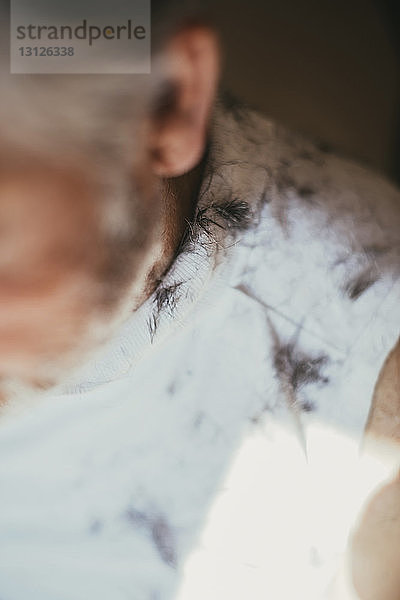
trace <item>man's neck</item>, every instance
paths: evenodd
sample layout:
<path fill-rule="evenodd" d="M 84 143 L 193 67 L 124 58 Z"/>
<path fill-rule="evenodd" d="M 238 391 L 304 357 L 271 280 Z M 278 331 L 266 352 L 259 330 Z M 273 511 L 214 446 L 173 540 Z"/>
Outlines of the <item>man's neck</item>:
<path fill-rule="evenodd" d="M 149 273 L 147 279 L 145 293 L 146 297 L 150 296 L 177 256 L 180 244 L 189 224 L 193 220 L 195 213 L 207 155 L 205 154 L 202 160 L 195 168 L 181 176 L 171 179 L 164 180 L 163 190 L 164 198 L 164 216 L 163 247 L 161 259 L 157 261 Z"/>

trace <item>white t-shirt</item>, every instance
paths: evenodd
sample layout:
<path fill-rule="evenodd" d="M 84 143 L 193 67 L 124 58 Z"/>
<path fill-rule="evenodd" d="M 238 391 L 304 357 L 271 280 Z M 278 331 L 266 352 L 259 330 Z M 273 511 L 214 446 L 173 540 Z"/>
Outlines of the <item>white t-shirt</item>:
<path fill-rule="evenodd" d="M 399 268 L 400 194 L 391 184 L 359 166 L 321 151 L 312 143 L 239 106 L 219 106 L 215 109 L 208 162 L 193 224 L 176 260 L 155 293 L 126 321 L 112 340 L 64 385 L 24 414 L 6 419 L 0 429 L 0 600 L 206 600 L 325 598 L 351 524 L 370 481 L 358 464 L 358 447 L 378 373 L 399 332 Z"/>

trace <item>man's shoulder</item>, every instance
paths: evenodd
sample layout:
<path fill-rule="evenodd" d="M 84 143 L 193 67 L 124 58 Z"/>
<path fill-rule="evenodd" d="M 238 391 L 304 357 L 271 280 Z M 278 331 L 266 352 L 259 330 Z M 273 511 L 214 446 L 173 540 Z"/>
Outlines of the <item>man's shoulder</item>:
<path fill-rule="evenodd" d="M 253 222 L 260 233 L 257 237 L 257 244 L 267 244 L 269 251 L 279 246 L 291 255 L 290 248 L 295 250 L 297 259 L 302 256 L 308 261 L 325 259 L 327 269 L 357 272 L 359 276 L 345 284 L 351 297 L 358 297 L 361 288 L 385 274 L 397 277 L 400 273 L 400 190 L 385 177 L 354 161 L 337 155 L 319 144 L 278 124 L 229 98 L 220 105 L 216 121 L 216 143 L 214 180 L 219 178 L 222 184 L 215 186 L 220 195 L 227 186 L 231 198 L 239 198 L 248 203 L 255 217 Z"/>
<path fill-rule="evenodd" d="M 250 170 L 255 168 L 264 169 L 271 188 L 275 187 L 275 198 L 282 203 L 287 199 L 296 200 L 305 209 L 317 205 L 323 207 L 327 213 L 346 218 L 352 215 L 357 218 L 358 224 L 369 217 L 379 225 L 391 230 L 400 223 L 400 189 L 385 176 L 362 164 L 333 152 L 326 144 L 320 143 L 290 129 L 231 98 L 224 96 L 219 106 L 217 121 L 219 131 L 220 145 L 226 145 L 222 152 L 227 160 L 241 157 L 243 165 L 247 165 Z M 275 199 L 267 194 L 266 201 Z M 400 238 L 397 228 L 396 240 Z"/>
<path fill-rule="evenodd" d="M 239 276 L 235 272 L 235 281 L 240 278 L 242 286 L 272 310 L 299 327 L 304 324 L 316 335 L 345 354 L 367 333 L 366 347 L 382 346 L 383 354 L 388 352 L 395 341 L 399 323 L 395 307 L 399 300 L 400 254 L 400 191 L 385 178 L 353 161 L 339 157 L 307 139 L 242 106 L 231 103 L 221 109 L 216 127 L 216 138 L 212 178 L 213 198 L 229 197 L 247 204 L 254 218 L 243 221 L 244 229 L 239 231 L 237 247 L 246 249 L 247 263 Z"/>
<path fill-rule="evenodd" d="M 225 197 L 248 206 L 253 218 L 242 220 L 243 229 L 238 226 L 234 251 L 241 258 L 232 278 L 234 289 L 257 310 L 265 312 L 267 323 L 279 348 L 277 368 L 282 368 L 282 356 L 292 382 L 298 383 L 298 369 L 305 368 L 307 372 L 316 364 L 320 370 L 312 379 L 316 389 L 299 382 L 299 393 L 337 424 L 343 422 L 361 433 L 381 365 L 396 341 L 399 332 L 398 307 L 400 296 L 400 191 L 384 177 L 350 160 L 342 158 L 313 142 L 240 105 L 231 105 L 221 110 L 215 130 L 214 157 L 210 178 L 211 202 L 219 202 Z"/>

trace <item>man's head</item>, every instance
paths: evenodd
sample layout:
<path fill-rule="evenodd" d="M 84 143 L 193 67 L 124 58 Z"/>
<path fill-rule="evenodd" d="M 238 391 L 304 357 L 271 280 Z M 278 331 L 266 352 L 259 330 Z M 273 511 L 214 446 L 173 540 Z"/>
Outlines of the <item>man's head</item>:
<path fill-rule="evenodd" d="M 166 181 L 184 175 L 198 164 L 204 153 L 209 118 L 218 78 L 219 62 L 217 42 L 213 31 L 195 18 L 195 9 L 183 14 L 171 5 L 168 13 L 154 1 L 155 19 L 153 25 L 154 51 L 151 75 L 34 76 L 8 75 L 8 64 L 2 63 L 0 70 L 0 219 L 0 378 L 20 378 L 33 383 L 56 380 L 64 369 L 74 365 L 80 355 L 105 338 L 113 326 L 144 300 L 172 258 L 177 230 L 168 213 L 168 207 L 179 213 L 180 198 L 168 197 Z"/>

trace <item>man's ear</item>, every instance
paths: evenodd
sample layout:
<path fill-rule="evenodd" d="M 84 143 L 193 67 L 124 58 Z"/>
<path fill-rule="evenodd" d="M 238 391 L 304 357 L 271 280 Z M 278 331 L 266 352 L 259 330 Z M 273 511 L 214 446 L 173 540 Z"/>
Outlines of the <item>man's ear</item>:
<path fill-rule="evenodd" d="M 195 167 L 201 159 L 205 149 L 208 120 L 218 82 L 220 57 L 217 39 L 213 31 L 205 26 L 192 25 L 179 30 L 168 43 L 164 49 L 162 62 L 166 84 L 166 94 L 160 98 L 151 117 L 150 130 L 150 150 L 152 166 L 155 174 L 167 178 L 179 176 Z"/>

